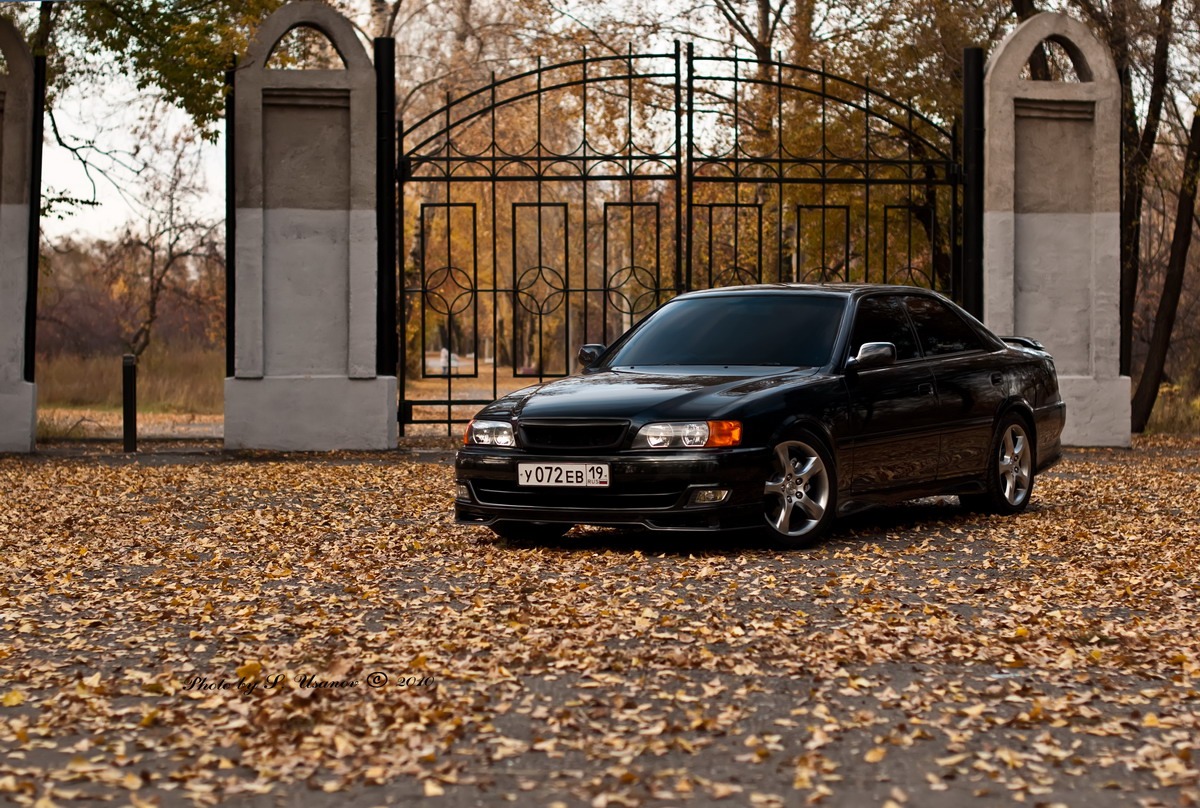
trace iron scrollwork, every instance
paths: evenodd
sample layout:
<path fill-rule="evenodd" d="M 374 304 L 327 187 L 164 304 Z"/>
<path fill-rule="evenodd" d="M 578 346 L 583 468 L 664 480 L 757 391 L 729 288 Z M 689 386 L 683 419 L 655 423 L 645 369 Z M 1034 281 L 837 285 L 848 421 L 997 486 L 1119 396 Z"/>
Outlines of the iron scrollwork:
<path fill-rule="evenodd" d="M 406 318 L 419 318 L 421 329 L 402 327 L 401 356 L 414 354 L 436 324 L 471 320 L 458 337 L 477 355 L 478 380 L 447 378 L 443 399 L 409 387 L 405 360 L 400 362 L 402 410 L 410 422 L 461 424 L 480 405 L 533 377 L 544 379 L 569 373 L 575 346 L 607 342 L 675 294 L 709 286 L 763 282 L 905 280 L 932 286 L 957 297 L 961 272 L 963 166 L 956 129 L 865 83 L 812 67 L 734 56 L 704 56 L 677 44 L 673 51 L 592 56 L 537 67 L 478 87 L 401 129 L 401 256 L 410 256 L 400 293 Z M 432 273 L 424 273 L 426 244 L 444 243 Z M 406 218 L 402 206 L 443 211 Z"/>

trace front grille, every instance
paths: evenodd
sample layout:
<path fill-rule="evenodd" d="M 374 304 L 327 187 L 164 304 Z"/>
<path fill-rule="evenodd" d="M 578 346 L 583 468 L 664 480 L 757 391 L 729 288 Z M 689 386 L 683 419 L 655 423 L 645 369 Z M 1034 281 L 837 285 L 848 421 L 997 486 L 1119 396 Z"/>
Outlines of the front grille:
<path fill-rule="evenodd" d="M 477 499 L 484 504 L 552 509 L 559 508 L 580 508 L 617 511 L 672 508 L 679 502 L 686 488 L 685 484 L 677 482 L 659 483 L 642 483 L 625 488 L 555 488 L 519 486 L 516 482 L 491 479 L 472 481 L 472 486 Z"/>
<path fill-rule="evenodd" d="M 590 452 L 618 449 L 622 446 L 630 422 L 623 420 L 580 421 L 566 420 L 521 420 L 518 425 L 522 447 L 526 449 L 555 451 Z"/>

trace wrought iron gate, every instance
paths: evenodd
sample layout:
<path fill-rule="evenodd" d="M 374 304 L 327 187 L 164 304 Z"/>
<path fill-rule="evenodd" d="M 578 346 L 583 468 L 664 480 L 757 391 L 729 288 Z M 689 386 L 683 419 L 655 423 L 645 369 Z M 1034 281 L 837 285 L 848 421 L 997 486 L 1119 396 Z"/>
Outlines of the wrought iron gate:
<path fill-rule="evenodd" d="M 464 423 L 485 403 L 512 389 L 573 372 L 579 344 L 610 341 L 661 303 L 686 290 L 742 283 L 852 281 L 915 283 L 962 297 L 964 278 L 961 154 L 956 126 L 936 122 L 867 85 L 811 68 L 742 58 L 701 56 L 677 45 L 672 52 L 582 58 L 493 81 L 400 130 L 400 423 Z"/>

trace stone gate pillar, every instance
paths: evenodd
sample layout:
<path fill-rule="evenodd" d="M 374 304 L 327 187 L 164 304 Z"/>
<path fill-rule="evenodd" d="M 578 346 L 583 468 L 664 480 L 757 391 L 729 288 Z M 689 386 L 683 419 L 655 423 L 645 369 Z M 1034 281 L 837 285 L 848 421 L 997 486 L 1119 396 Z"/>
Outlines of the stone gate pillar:
<path fill-rule="evenodd" d="M 397 445 L 396 377 L 376 374 L 376 306 L 377 284 L 375 72 L 349 21 L 322 2 L 288 2 L 264 21 L 236 74 L 234 88 L 234 179 L 236 208 L 234 374 L 225 384 L 225 447 L 292 450 L 383 449 Z M 341 70 L 274 70 L 265 66 L 276 45 L 293 27 L 315 28 L 329 39 L 345 64 Z"/>
<path fill-rule="evenodd" d="M 26 356 L 27 300 L 29 292 L 31 203 L 32 135 L 34 100 L 33 59 L 23 38 L 8 20 L 0 17 L 0 46 L 8 72 L 0 74 L 0 452 L 28 452 L 33 450 L 36 430 L 36 390 Z"/>
<path fill-rule="evenodd" d="M 1119 374 L 1120 224 L 1120 84 L 1108 49 L 1080 22 L 1063 14 L 1041 13 L 1021 24 L 1002 43 L 989 61 L 985 82 L 984 319 L 997 334 L 1030 336 L 1041 341 L 1054 356 L 1068 415 L 1063 443 L 1085 446 L 1130 446 L 1130 378 Z M 1030 81 L 1020 76 L 1036 46 L 1047 40 L 1062 47 L 1072 64 L 1079 81 Z"/>

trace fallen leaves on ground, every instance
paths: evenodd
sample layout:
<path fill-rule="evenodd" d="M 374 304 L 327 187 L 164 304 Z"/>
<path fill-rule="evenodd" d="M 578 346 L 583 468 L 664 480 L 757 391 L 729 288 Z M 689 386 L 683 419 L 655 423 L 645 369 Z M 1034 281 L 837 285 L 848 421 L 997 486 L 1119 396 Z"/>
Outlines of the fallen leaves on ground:
<path fill-rule="evenodd" d="M 376 454 L 285 457 L 188 453 L 127 459 L 113 454 L 0 458 L 0 796 L 31 806 L 100 799 L 135 805 L 243 801 L 303 789 L 303 802 L 335 804 L 343 791 L 386 785 L 377 802 L 419 798 L 610 806 L 720 801 L 754 805 L 922 805 L 942 793 L 951 805 L 976 799 L 1041 805 L 1200 805 L 1200 604 L 1200 440 L 1142 439 L 1134 451 L 1081 450 L 1039 481 L 1030 512 L 1013 518 L 972 515 L 946 500 L 882 509 L 845 520 L 832 538 L 811 550 L 784 553 L 737 538 L 578 529 L 554 544 L 503 543 L 485 530 L 452 524 L 453 469 Z"/>

